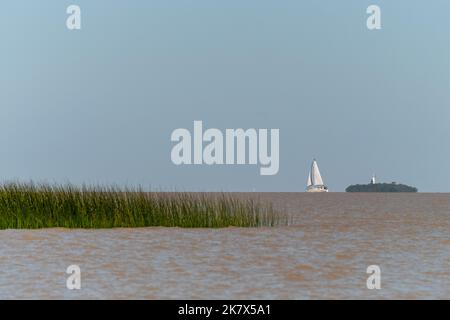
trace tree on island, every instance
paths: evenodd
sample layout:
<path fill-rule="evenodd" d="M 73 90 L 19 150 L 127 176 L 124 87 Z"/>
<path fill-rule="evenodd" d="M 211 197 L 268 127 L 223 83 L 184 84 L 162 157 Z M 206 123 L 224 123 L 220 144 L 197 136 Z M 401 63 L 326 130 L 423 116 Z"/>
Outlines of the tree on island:
<path fill-rule="evenodd" d="M 418 189 L 414 187 L 409 186 L 402 184 L 398 184 L 394 182 L 392 183 L 375 183 L 360 185 L 361 184 L 354 185 L 350 185 L 350 186 L 346 188 L 346 192 L 418 192 Z"/>

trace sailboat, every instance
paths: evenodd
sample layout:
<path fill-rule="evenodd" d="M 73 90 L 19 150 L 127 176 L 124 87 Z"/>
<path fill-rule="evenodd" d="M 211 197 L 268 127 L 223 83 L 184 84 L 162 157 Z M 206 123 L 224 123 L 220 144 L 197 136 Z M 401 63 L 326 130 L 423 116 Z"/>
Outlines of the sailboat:
<path fill-rule="evenodd" d="M 316 159 L 313 159 L 307 182 L 306 192 L 328 192 L 328 187 L 324 185 L 317 163 Z"/>

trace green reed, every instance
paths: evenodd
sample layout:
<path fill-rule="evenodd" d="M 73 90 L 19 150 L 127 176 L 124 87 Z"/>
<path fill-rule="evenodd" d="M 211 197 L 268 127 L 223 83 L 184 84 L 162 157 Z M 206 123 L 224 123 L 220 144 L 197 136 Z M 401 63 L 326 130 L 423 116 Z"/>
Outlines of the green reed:
<path fill-rule="evenodd" d="M 82 187 L 27 183 L 8 183 L 0 186 L 0 229 L 28 229 L 62 227 L 67 228 L 102 228 L 159 226 L 168 227 L 205 228 L 216 228 L 233 226 L 240 227 L 251 227 L 272 226 L 289 223 L 287 217 L 275 211 L 270 204 L 264 205 L 253 200 L 243 200 L 224 193 L 220 194 L 145 192 L 141 189 L 123 189 L 115 187 Z"/>

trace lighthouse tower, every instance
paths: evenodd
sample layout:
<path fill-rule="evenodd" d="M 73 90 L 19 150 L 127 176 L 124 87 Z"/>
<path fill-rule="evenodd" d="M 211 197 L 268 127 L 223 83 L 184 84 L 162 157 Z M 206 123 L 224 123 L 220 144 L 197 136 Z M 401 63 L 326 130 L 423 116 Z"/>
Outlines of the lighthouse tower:
<path fill-rule="evenodd" d="M 376 178 L 374 173 L 370 181 L 370 184 L 375 184 L 376 182 Z"/>

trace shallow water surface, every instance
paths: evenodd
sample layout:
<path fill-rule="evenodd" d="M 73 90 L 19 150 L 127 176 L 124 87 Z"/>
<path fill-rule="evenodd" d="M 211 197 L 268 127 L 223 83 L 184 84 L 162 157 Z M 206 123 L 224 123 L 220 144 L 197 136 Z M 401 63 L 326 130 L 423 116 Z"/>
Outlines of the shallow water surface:
<path fill-rule="evenodd" d="M 450 298 L 450 194 L 357 194 L 253 193 L 237 195 L 272 202 L 278 208 L 292 214 L 292 225 L 269 228 L 250 228 L 196 229 L 162 228 L 83 230 L 48 229 L 38 230 L 0 230 L 0 298 L 48 298 L 81 299 L 85 298 L 190 299 L 310 299 L 318 298 L 409 299 Z M 80 265 L 82 290 L 67 290 L 65 269 L 72 264 Z M 367 290 L 366 285 L 366 267 L 375 264 L 381 267 L 381 290 Z"/>

